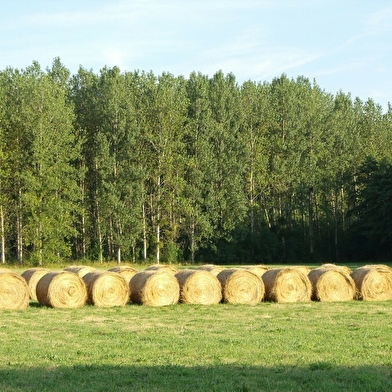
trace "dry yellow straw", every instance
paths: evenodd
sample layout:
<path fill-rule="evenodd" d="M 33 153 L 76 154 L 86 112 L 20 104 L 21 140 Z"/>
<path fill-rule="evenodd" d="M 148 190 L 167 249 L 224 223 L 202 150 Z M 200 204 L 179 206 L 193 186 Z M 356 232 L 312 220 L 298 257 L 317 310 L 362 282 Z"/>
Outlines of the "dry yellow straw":
<path fill-rule="evenodd" d="M 64 271 L 72 272 L 76 273 L 81 277 L 82 277 L 88 273 L 96 271 L 96 268 L 88 266 L 69 266 L 64 269 Z"/>
<path fill-rule="evenodd" d="M 29 302 L 29 293 L 28 286 L 25 279 L 18 274 L 10 270 L 4 269 L 0 269 L 0 310 L 19 310 L 28 308 Z"/>
<path fill-rule="evenodd" d="M 151 270 L 149 271 L 143 271 L 139 272 L 133 276 L 130 282 L 131 298 L 131 302 L 149 306 L 163 306 L 172 305 L 178 303 L 180 294 L 180 288 L 177 280 L 171 271 L 161 270 L 155 271 Z"/>
<path fill-rule="evenodd" d="M 172 274 L 176 274 L 178 271 L 178 269 L 170 265 L 160 264 L 154 264 L 156 265 L 152 265 L 146 268 L 145 271 L 154 271 L 152 272 L 158 271 L 162 271 L 171 272 Z"/>
<path fill-rule="evenodd" d="M 129 286 L 125 279 L 117 272 L 103 271 L 94 271 L 83 276 L 83 279 L 86 285 L 88 294 L 88 302 L 98 307 L 109 307 L 124 306 L 129 301 L 130 295 Z"/>
<path fill-rule="evenodd" d="M 36 301 L 37 299 L 36 291 L 36 287 L 38 282 L 46 273 L 50 272 L 50 269 L 46 268 L 30 268 L 32 269 L 25 270 L 21 275 L 26 281 L 28 285 L 29 291 L 30 299 Z"/>
<path fill-rule="evenodd" d="M 239 268 L 243 269 L 250 270 L 250 271 L 255 273 L 259 276 L 261 277 L 268 269 L 268 267 L 264 265 L 252 265 L 248 266 L 242 266 Z"/>
<path fill-rule="evenodd" d="M 175 275 L 180 285 L 180 298 L 181 302 L 189 304 L 200 304 L 207 305 L 218 304 L 222 299 L 222 287 L 217 277 L 212 273 L 206 270 L 192 270 L 181 270 Z"/>
<path fill-rule="evenodd" d="M 392 299 L 392 269 L 385 265 L 379 264 L 377 265 L 368 265 L 359 268 L 352 272 L 351 276 L 355 282 L 357 290 L 356 297 L 357 299 L 361 299 L 367 301 L 383 301 Z"/>
<path fill-rule="evenodd" d="M 222 271 L 217 275 L 217 277 L 221 284 L 223 297 L 224 302 L 235 304 L 244 304 L 255 305 L 261 302 L 264 296 L 265 292 L 264 284 L 260 276 L 250 270 L 229 268 Z"/>
<path fill-rule="evenodd" d="M 128 266 L 118 266 L 116 267 L 111 268 L 107 271 L 114 272 L 116 272 L 120 274 L 126 281 L 129 284 L 130 281 L 133 276 L 138 272 L 135 268 Z"/>
<path fill-rule="evenodd" d="M 82 279 L 78 274 L 68 271 L 61 271 L 57 272 L 50 272 L 44 275 L 37 283 L 36 290 L 37 298 L 41 305 L 56 308 L 81 308 L 86 304 L 87 298 L 87 292 L 86 287 Z"/>
<path fill-rule="evenodd" d="M 313 290 L 312 295 L 312 299 L 315 300 L 327 302 L 346 301 L 353 300 L 355 295 L 355 283 L 347 271 L 347 270 L 336 266 L 336 268 L 332 265 L 327 265 L 327 267 L 322 266 L 309 272 L 308 277 L 311 281 Z"/>
<path fill-rule="evenodd" d="M 265 300 L 279 302 L 307 302 L 311 300 L 312 286 L 308 276 L 300 269 L 287 267 L 285 268 L 270 269 L 261 276 L 264 283 L 266 292 L 265 296 Z"/>
<path fill-rule="evenodd" d="M 215 265 L 213 264 L 206 264 L 201 266 L 197 269 L 202 270 L 204 270 L 209 272 L 216 276 L 223 270 L 225 269 L 224 267 Z"/>

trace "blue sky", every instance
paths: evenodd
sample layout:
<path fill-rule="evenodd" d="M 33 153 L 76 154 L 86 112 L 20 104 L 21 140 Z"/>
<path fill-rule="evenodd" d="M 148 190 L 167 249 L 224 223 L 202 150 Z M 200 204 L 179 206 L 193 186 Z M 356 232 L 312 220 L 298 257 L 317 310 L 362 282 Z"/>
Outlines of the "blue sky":
<path fill-rule="evenodd" d="M 364 101 L 370 97 L 386 110 L 388 102 L 392 102 L 392 2 L 387 0 L 97 0 L 0 0 L 0 70 L 10 66 L 14 68 L 26 68 L 36 59 L 44 69 L 51 65 L 54 57 L 59 57 L 71 73 L 76 73 L 80 65 L 97 73 L 104 66 L 119 66 L 123 71 L 144 70 L 158 74 L 166 72 L 187 77 L 193 70 L 211 76 L 218 70 L 235 74 L 239 85 L 246 80 L 269 81 L 285 72 L 290 77 L 301 75 L 315 80 L 322 89 L 334 94 L 340 90 Z"/>

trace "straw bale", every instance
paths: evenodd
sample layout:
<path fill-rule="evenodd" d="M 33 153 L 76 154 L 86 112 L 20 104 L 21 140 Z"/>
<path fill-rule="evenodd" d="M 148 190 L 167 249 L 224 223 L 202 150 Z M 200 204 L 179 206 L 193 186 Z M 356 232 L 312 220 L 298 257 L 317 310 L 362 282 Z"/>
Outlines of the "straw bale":
<path fill-rule="evenodd" d="M 300 272 L 301 272 L 306 275 L 308 275 L 308 274 L 311 270 L 312 269 L 307 266 L 293 266 L 289 268 L 295 269 Z"/>
<path fill-rule="evenodd" d="M 163 306 L 172 305 L 178 303 L 180 295 L 180 289 L 179 284 L 175 276 L 171 271 L 163 269 L 164 270 L 157 270 L 141 271 L 133 276 L 130 282 L 131 298 L 131 302 L 149 306 Z"/>
<path fill-rule="evenodd" d="M 278 268 L 270 269 L 261 276 L 265 286 L 265 300 L 277 302 L 307 302 L 311 300 L 312 289 L 312 285 L 308 277 L 301 269 L 297 268 L 285 267 L 287 268 Z"/>
<path fill-rule="evenodd" d="M 392 269 L 385 265 L 380 264 L 376 265 L 367 265 L 354 270 L 351 275 L 356 285 L 357 292 L 356 293 L 356 299 L 361 299 L 367 301 L 383 301 L 392 299 Z"/>
<path fill-rule="evenodd" d="M 349 301 L 354 299 L 356 289 L 354 281 L 348 273 L 346 269 L 336 266 L 336 269 L 331 265 L 325 268 L 322 266 L 319 268 L 314 269 L 309 272 L 308 277 L 312 284 L 312 299 L 314 300 L 326 302 Z"/>
<path fill-rule="evenodd" d="M 154 264 L 156 265 L 152 265 L 146 268 L 145 271 L 162 271 L 171 272 L 173 275 L 177 273 L 178 271 L 178 269 L 170 265 L 160 264 Z"/>
<path fill-rule="evenodd" d="M 82 278 L 86 284 L 88 296 L 88 303 L 96 306 L 97 307 L 108 307 L 125 306 L 130 298 L 130 294 L 129 285 L 119 272 L 103 271 L 98 270 L 85 274 Z"/>
<path fill-rule="evenodd" d="M 17 310 L 26 309 L 29 304 L 29 291 L 28 286 L 24 278 L 20 275 L 16 273 L 11 270 L 5 269 L 0 269 L 0 310 Z"/>
<path fill-rule="evenodd" d="M 223 301 L 227 303 L 256 305 L 261 302 L 264 296 L 265 292 L 264 284 L 260 276 L 251 270 L 249 270 L 242 268 L 231 268 L 221 271 L 217 276 L 217 277 L 221 284 L 222 290 Z"/>
<path fill-rule="evenodd" d="M 26 270 L 20 275 L 26 280 L 26 281 L 28 285 L 30 299 L 36 301 L 37 299 L 36 291 L 36 287 L 38 282 L 46 273 L 50 272 L 50 269 L 46 268 L 31 268 Z"/>
<path fill-rule="evenodd" d="M 349 267 L 345 266 L 340 266 L 330 263 L 325 263 L 327 264 L 322 264 L 320 268 L 327 269 L 339 270 L 340 271 L 349 275 L 353 272 L 352 271 Z"/>
<path fill-rule="evenodd" d="M 64 271 L 72 272 L 76 273 L 81 277 L 82 277 L 88 273 L 92 272 L 97 271 L 96 268 L 89 266 L 71 266 L 64 268 Z"/>
<path fill-rule="evenodd" d="M 124 278 L 128 285 L 132 277 L 139 271 L 134 268 L 129 266 L 118 266 L 108 269 L 109 270 L 107 271 L 120 273 L 120 275 Z"/>
<path fill-rule="evenodd" d="M 254 273 L 261 277 L 268 269 L 268 267 L 264 265 L 252 265 L 248 266 L 241 266 L 240 268 L 242 269 L 249 270 Z"/>
<path fill-rule="evenodd" d="M 87 298 L 87 290 L 84 282 L 78 274 L 68 271 L 59 271 L 55 272 L 50 272 L 45 274 L 38 282 L 36 286 L 36 293 L 38 301 L 41 305 L 56 308 L 81 308 L 86 304 Z"/>
<path fill-rule="evenodd" d="M 197 268 L 200 270 L 204 270 L 209 272 L 216 276 L 223 270 L 225 269 L 224 267 L 215 265 L 213 264 L 205 264 L 207 265 L 203 265 Z"/>
<path fill-rule="evenodd" d="M 180 285 L 180 298 L 181 302 L 189 304 L 198 304 L 207 305 L 218 304 L 222 299 L 222 288 L 217 276 L 207 270 L 199 269 L 196 270 L 186 269 L 180 271 L 175 275 Z"/>

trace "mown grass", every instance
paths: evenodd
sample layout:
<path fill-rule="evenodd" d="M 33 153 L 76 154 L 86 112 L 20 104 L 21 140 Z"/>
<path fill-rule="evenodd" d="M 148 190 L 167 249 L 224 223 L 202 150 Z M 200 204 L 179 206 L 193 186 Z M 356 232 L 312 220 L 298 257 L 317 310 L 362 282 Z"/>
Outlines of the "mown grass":
<path fill-rule="evenodd" d="M 25 311 L 0 311 L 0 391 L 315 391 L 392 391 L 392 302 L 351 302 L 344 303 L 324 303 L 290 304 L 262 303 L 254 307 L 229 305 L 201 306 L 177 305 L 159 308 L 131 305 L 120 308 L 101 309 L 90 306 L 75 310 L 49 309 L 34 303 Z"/>

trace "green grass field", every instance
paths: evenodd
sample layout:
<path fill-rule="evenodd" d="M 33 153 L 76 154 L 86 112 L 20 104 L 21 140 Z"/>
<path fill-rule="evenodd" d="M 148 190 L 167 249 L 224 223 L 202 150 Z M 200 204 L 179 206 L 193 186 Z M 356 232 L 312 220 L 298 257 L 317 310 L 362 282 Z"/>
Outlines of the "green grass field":
<path fill-rule="evenodd" d="M 0 391 L 229 391 L 392 391 L 392 302 L 371 302 L 351 301 L 346 303 L 321 303 L 291 304 L 261 303 L 255 307 L 220 304 L 213 306 L 192 306 L 180 304 L 159 308 L 131 305 L 119 308 L 102 309 L 90 306 L 74 310 L 44 308 L 34 302 L 26 311 L 0 311 Z"/>

